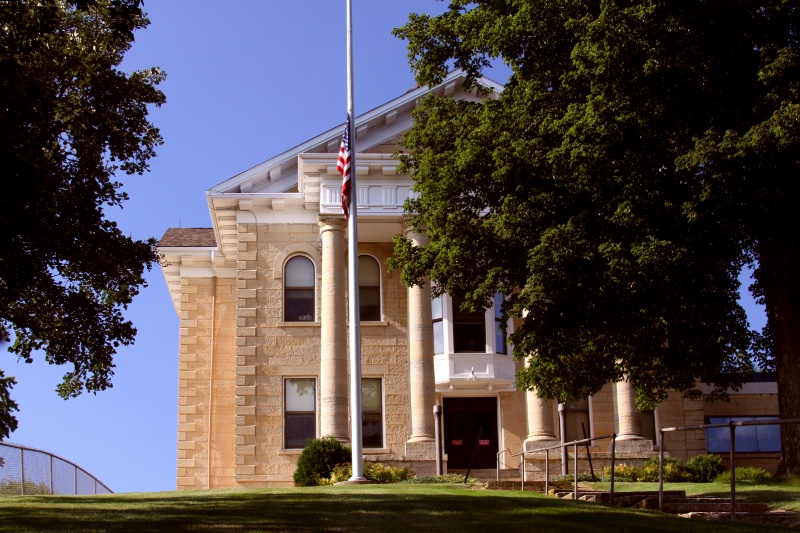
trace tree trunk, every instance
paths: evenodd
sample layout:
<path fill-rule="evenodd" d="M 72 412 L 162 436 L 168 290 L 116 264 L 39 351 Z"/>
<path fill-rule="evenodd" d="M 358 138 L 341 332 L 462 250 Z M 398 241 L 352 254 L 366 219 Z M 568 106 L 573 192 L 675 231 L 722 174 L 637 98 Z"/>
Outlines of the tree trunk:
<path fill-rule="evenodd" d="M 800 419 L 800 243 L 798 237 L 790 227 L 782 224 L 772 226 L 769 237 L 759 240 L 758 248 L 759 262 L 759 280 L 763 287 L 768 321 L 774 340 L 774 352 L 777 374 L 779 405 L 779 414 L 782 419 Z M 778 473 L 800 475 L 800 424 L 783 424 L 781 428 L 783 458 Z"/>

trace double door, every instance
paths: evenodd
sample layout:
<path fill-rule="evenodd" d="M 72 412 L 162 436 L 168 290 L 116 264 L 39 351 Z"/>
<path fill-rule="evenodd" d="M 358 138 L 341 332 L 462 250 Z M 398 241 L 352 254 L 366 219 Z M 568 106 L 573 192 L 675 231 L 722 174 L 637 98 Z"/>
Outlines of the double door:
<path fill-rule="evenodd" d="M 443 398 L 444 450 L 448 457 L 447 462 L 448 469 L 485 468 L 496 468 L 498 446 L 497 407 L 496 397 L 480 398 Z"/>

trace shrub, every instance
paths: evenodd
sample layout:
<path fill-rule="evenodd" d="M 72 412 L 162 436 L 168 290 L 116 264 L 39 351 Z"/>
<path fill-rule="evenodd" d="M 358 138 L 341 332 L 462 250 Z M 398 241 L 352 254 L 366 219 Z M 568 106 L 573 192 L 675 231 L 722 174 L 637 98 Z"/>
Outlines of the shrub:
<path fill-rule="evenodd" d="M 351 449 L 332 437 L 326 437 L 319 439 L 309 439 L 298 460 L 296 470 L 293 477 L 296 486 L 315 486 L 320 484 L 320 480 L 330 478 L 335 466 L 347 462 L 351 459 Z"/>
<path fill-rule="evenodd" d="M 659 456 L 652 456 L 644 462 L 644 466 L 640 468 L 633 465 L 627 465 L 623 463 L 614 467 L 615 481 L 657 482 L 659 478 Z M 677 458 L 666 456 L 664 459 L 664 481 L 669 482 L 682 482 L 691 480 L 691 475 Z M 610 467 L 604 467 L 602 479 L 609 480 L 611 472 Z"/>
<path fill-rule="evenodd" d="M 588 473 L 578 473 L 578 482 L 594 482 L 601 481 L 601 478 Z M 574 473 L 565 475 L 557 476 L 551 479 L 552 482 L 564 482 L 573 483 L 575 479 Z"/>
<path fill-rule="evenodd" d="M 615 481 L 638 481 L 640 473 L 640 469 L 634 465 L 628 465 L 624 463 L 615 465 L 614 472 Z M 607 466 L 603 468 L 603 478 L 610 478 L 611 474 L 611 468 Z"/>
<path fill-rule="evenodd" d="M 686 470 L 679 458 L 664 456 L 664 482 L 683 482 L 692 480 L 692 475 Z M 643 467 L 640 472 L 638 481 L 647 482 L 657 482 L 659 479 L 659 456 L 652 456 L 646 460 Z"/>
<path fill-rule="evenodd" d="M 686 463 L 686 470 L 691 474 L 693 482 L 710 482 L 725 471 L 725 467 L 720 456 L 712 454 L 703 454 L 690 458 Z"/>
<path fill-rule="evenodd" d="M 379 483 L 396 483 L 413 478 L 414 474 L 410 467 L 395 467 L 383 465 L 382 463 L 376 463 L 366 462 L 364 465 L 364 477 L 369 480 Z M 325 480 L 321 479 L 319 484 L 324 485 L 334 484 L 339 482 L 349 480 L 352 476 L 352 464 L 350 462 L 337 465 L 333 468 L 330 478 Z"/>
<path fill-rule="evenodd" d="M 736 482 L 762 483 L 771 480 L 772 477 L 770 473 L 761 468 L 755 467 L 738 467 L 735 469 L 736 473 Z M 718 475 L 714 480 L 715 482 L 730 483 L 730 471 L 725 471 Z"/>
<path fill-rule="evenodd" d="M 397 467 L 387 466 L 380 463 L 365 463 L 365 477 L 379 483 L 396 483 L 413 478 L 414 474 L 410 467 Z"/>
<path fill-rule="evenodd" d="M 456 483 L 460 484 L 464 483 L 464 475 L 452 473 L 435 476 L 427 476 L 419 478 L 411 478 L 400 482 L 402 483 L 411 484 L 429 484 L 452 483 Z M 474 484 L 478 482 L 477 478 L 471 477 L 467 479 L 467 484 Z"/>

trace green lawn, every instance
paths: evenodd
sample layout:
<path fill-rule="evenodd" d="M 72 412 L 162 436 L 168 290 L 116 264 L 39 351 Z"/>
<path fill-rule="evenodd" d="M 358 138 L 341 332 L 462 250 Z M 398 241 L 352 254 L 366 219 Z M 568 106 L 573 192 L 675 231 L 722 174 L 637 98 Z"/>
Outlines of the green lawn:
<path fill-rule="evenodd" d="M 745 482 L 737 482 L 736 491 L 737 498 L 741 498 L 754 503 L 763 502 L 768 504 L 771 509 L 780 509 L 800 512 L 800 479 L 789 482 L 769 482 L 756 484 Z M 726 483 L 664 483 L 664 490 L 685 490 L 687 496 L 697 496 L 730 497 L 730 485 Z M 658 483 L 624 483 L 615 483 L 615 491 L 658 490 Z M 609 483 L 587 483 L 586 485 L 596 489 L 609 490 Z"/>
<path fill-rule="evenodd" d="M 389 531 L 414 532 L 485 531 L 490 532 L 539 531 L 594 532 L 655 531 L 769 531 L 774 529 L 738 524 L 691 521 L 651 511 L 636 511 L 582 502 L 571 502 L 528 492 L 475 490 L 452 485 L 363 485 L 306 488 L 123 494 L 106 496 L 66 497 L 60 496 L 0 497 L 0 531 L 268 531 Z"/>

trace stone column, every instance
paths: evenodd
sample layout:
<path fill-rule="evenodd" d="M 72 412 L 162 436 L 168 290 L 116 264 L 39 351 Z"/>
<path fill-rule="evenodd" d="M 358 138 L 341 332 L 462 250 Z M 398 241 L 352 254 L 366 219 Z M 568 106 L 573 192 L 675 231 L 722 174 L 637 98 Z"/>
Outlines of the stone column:
<path fill-rule="evenodd" d="M 322 244 L 322 274 L 320 288 L 321 351 L 320 362 L 320 437 L 333 437 L 341 441 L 349 441 L 348 406 L 348 379 L 347 370 L 346 283 L 345 252 L 344 238 L 346 226 L 344 219 L 324 219 L 319 222 Z"/>
<path fill-rule="evenodd" d="M 621 451 L 642 452 L 652 452 L 653 442 L 643 436 L 642 429 L 641 414 L 636 406 L 636 398 L 634 389 L 627 379 L 615 383 L 615 395 L 618 426 L 616 448 Z"/>
<path fill-rule="evenodd" d="M 411 435 L 407 443 L 434 442 L 434 420 L 433 409 L 435 398 L 434 356 L 430 285 L 427 279 L 424 287 L 413 286 L 407 290 L 408 298 L 409 362 L 409 382 L 411 417 Z M 406 235 L 416 247 L 427 243 L 423 235 L 410 231 Z"/>
<path fill-rule="evenodd" d="M 550 446 L 556 443 L 555 429 L 553 411 L 553 401 L 542 399 L 538 397 L 535 390 L 526 391 L 526 409 L 528 432 L 524 443 L 526 451 Z"/>

